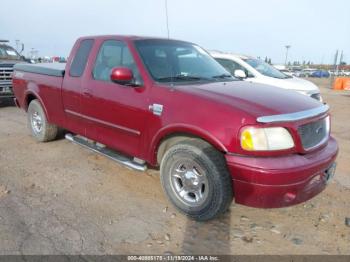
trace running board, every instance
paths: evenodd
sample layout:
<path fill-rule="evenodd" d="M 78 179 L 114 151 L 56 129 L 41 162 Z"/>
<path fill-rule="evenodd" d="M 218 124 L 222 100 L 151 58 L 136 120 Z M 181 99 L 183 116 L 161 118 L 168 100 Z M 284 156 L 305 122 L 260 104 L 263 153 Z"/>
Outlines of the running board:
<path fill-rule="evenodd" d="M 71 134 L 66 134 L 65 137 L 68 140 L 74 143 L 82 146 L 91 150 L 107 157 L 125 166 L 138 171 L 146 171 L 147 167 L 144 161 L 140 159 L 134 158 L 134 160 L 117 152 L 110 149 L 99 143 L 97 143 L 84 137 L 78 136 L 74 136 Z"/>

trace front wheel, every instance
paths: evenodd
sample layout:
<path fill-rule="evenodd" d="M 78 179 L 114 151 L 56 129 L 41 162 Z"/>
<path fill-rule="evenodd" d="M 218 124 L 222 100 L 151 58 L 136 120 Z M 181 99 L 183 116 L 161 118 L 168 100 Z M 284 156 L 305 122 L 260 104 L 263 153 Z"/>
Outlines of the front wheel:
<path fill-rule="evenodd" d="M 189 139 L 173 146 L 166 152 L 161 162 L 160 172 L 162 185 L 165 192 L 172 203 L 182 212 L 194 219 L 202 221 L 211 219 L 219 215 L 227 210 L 231 203 L 233 198 L 232 180 L 227 168 L 223 154 L 204 141 L 193 139 Z"/>
<path fill-rule="evenodd" d="M 53 140 L 56 138 L 58 131 L 58 127 L 55 125 L 48 122 L 44 111 L 40 103 L 37 99 L 35 99 L 30 102 L 27 113 L 28 121 L 28 125 L 34 138 L 39 141 L 41 142 L 45 142 Z"/>

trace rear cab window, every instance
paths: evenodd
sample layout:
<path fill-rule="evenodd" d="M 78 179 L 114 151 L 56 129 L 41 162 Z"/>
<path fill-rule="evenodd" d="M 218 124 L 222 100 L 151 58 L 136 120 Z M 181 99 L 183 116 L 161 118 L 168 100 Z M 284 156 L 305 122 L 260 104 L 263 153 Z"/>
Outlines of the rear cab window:
<path fill-rule="evenodd" d="M 76 52 L 75 56 L 72 62 L 69 73 L 71 77 L 78 77 L 82 76 L 86 66 L 90 52 L 94 43 L 94 39 L 86 39 L 81 41 L 79 47 Z"/>

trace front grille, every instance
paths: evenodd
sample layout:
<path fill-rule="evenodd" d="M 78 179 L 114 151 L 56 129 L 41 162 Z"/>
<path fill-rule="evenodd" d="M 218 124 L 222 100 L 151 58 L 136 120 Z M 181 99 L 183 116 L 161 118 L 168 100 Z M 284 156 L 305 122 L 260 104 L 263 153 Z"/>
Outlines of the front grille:
<path fill-rule="evenodd" d="M 5 66 L 7 67 L 0 67 L 0 96 L 7 95 L 11 95 L 12 93 L 12 78 L 13 68 L 11 67 Z"/>
<path fill-rule="evenodd" d="M 12 95 L 13 94 L 12 89 L 12 87 L 11 86 L 7 86 L 6 88 L 6 86 L 2 87 L 0 85 L 0 96 L 8 95 Z"/>
<path fill-rule="evenodd" d="M 10 81 L 12 80 L 12 76 L 13 68 L 9 67 L 0 67 L 0 81 Z"/>
<path fill-rule="evenodd" d="M 327 141 L 329 134 L 329 117 L 327 117 L 320 120 L 305 124 L 298 127 L 298 133 L 299 135 L 304 149 L 310 149 L 319 145 Z"/>
<path fill-rule="evenodd" d="M 311 97 L 312 98 L 317 99 L 315 100 L 321 101 L 321 97 L 320 93 L 314 93 L 316 94 L 312 94 Z"/>

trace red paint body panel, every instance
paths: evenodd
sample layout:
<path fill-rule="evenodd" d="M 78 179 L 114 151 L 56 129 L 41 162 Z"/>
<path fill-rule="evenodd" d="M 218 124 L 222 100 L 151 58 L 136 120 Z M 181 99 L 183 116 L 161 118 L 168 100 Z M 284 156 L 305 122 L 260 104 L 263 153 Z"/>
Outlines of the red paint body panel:
<path fill-rule="evenodd" d="M 13 84 L 17 87 L 14 88 L 14 92 L 17 99 L 18 103 L 23 109 L 27 110 L 27 102 L 28 96 L 32 95 L 39 99 L 44 108 L 44 110 L 49 121 L 55 123 L 60 126 L 64 126 L 65 122 L 65 116 L 63 111 L 63 107 L 61 94 L 62 78 L 31 73 L 25 73 L 25 80 L 21 78 L 17 78 L 14 74 Z"/>
<path fill-rule="evenodd" d="M 13 87 L 19 106 L 26 110 L 28 97 L 35 96 L 43 105 L 49 121 L 75 133 L 82 135 L 125 153 L 145 160 L 152 165 L 157 165 L 156 154 L 160 142 L 168 136 L 176 134 L 186 134 L 202 138 L 224 153 L 234 182 L 235 197 L 237 202 L 253 206 L 270 207 L 285 206 L 303 201 L 323 190 L 324 184 L 318 185 L 309 192 L 305 191 L 306 184 L 317 172 L 323 172 L 336 157 L 337 149 L 336 143 L 333 139 L 308 153 L 302 148 L 297 129 L 302 124 L 322 118 L 326 115 L 311 119 L 289 123 L 283 123 L 283 127 L 287 128 L 294 139 L 295 147 L 290 150 L 274 152 L 247 152 L 241 149 L 239 137 L 242 128 L 246 126 L 282 126 L 279 124 L 260 124 L 255 121 L 258 116 L 291 113 L 314 108 L 322 105 L 315 100 L 292 91 L 240 81 L 185 85 L 171 85 L 157 83 L 151 78 L 134 45 L 134 41 L 144 38 L 125 36 L 99 36 L 79 38 L 75 44 L 68 59 L 64 77 L 51 76 L 25 72 L 15 71 L 13 79 Z M 122 40 L 130 50 L 143 82 L 142 86 L 136 88 L 93 79 L 92 71 L 100 48 L 104 40 Z M 71 77 L 69 73 L 71 64 L 80 44 L 83 39 L 93 39 L 94 43 L 88 58 L 88 62 L 82 77 Z M 154 104 L 164 105 L 161 116 L 153 114 L 148 108 Z M 296 193 L 296 198 L 292 201 L 284 201 L 285 193 Z"/>

